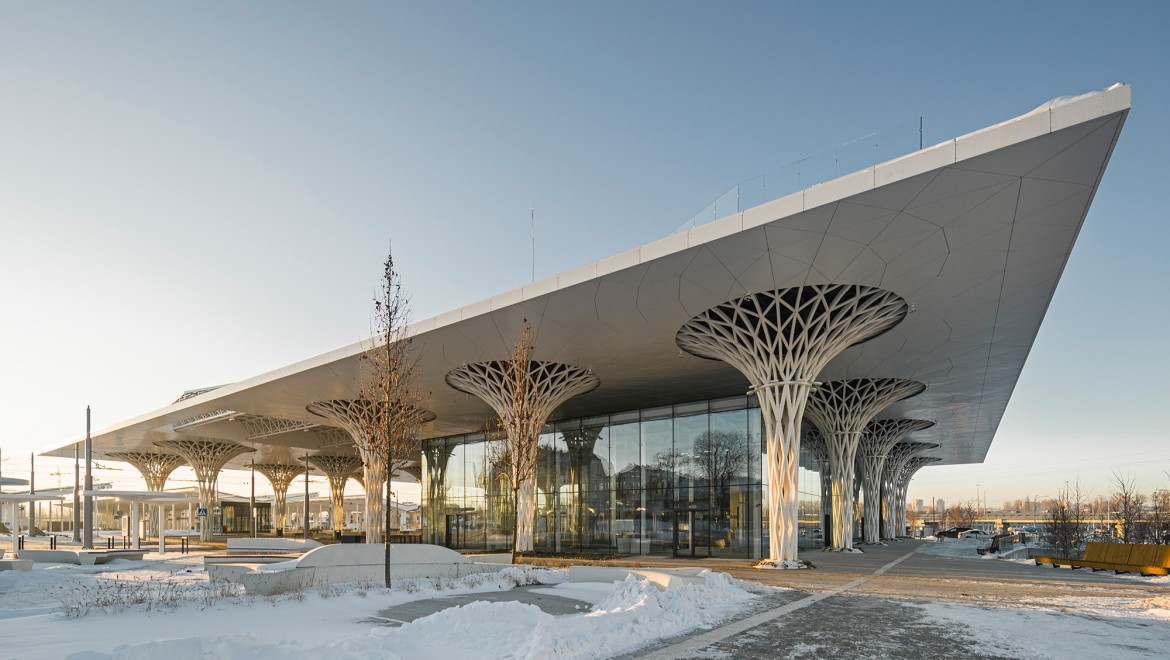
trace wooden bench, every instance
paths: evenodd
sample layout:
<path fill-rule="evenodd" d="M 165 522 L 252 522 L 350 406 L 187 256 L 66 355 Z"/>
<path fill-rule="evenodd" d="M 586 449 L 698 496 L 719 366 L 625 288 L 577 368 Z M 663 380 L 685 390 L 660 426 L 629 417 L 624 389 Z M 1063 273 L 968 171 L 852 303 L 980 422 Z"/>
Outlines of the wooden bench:
<path fill-rule="evenodd" d="M 1089 568 L 1094 571 L 1111 570 L 1117 573 L 1139 573 L 1143 575 L 1170 575 L 1170 546 L 1147 544 L 1133 544 L 1094 542 L 1088 542 L 1083 558 L 1035 557 L 1035 565 L 1046 564 L 1057 566 L 1066 565 L 1073 569 L 1082 568 Z"/>

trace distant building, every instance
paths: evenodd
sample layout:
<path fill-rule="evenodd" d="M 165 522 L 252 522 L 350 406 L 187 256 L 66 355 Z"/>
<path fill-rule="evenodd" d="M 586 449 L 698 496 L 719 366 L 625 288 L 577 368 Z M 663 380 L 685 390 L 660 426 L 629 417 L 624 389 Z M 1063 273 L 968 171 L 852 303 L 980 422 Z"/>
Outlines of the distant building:
<path fill-rule="evenodd" d="M 946 507 L 945 500 L 941 499 L 937 499 L 935 502 L 935 513 L 940 513 L 945 511 Z"/>
<path fill-rule="evenodd" d="M 924 503 L 924 499 L 916 499 L 915 502 L 915 512 L 921 512 L 925 511 Z"/>

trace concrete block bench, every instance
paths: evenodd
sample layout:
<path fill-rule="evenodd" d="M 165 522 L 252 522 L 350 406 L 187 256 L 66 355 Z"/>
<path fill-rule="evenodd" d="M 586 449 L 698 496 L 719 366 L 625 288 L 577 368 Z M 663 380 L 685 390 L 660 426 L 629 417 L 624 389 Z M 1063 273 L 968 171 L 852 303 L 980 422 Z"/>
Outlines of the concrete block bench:
<path fill-rule="evenodd" d="M 258 566 L 240 577 L 247 593 L 257 595 L 272 595 L 335 583 L 365 581 L 381 584 L 384 580 L 384 546 L 380 544 L 336 544 L 313 549 L 301 557 L 285 562 Z M 502 564 L 480 564 L 459 553 L 443 547 L 429 544 L 391 544 L 391 579 L 426 578 L 458 578 L 475 573 L 496 572 L 507 566 Z"/>
<path fill-rule="evenodd" d="M 9 570 L 14 570 L 26 572 L 32 571 L 34 561 L 25 559 L 0 559 L 0 571 Z"/>
<path fill-rule="evenodd" d="M 687 567 L 673 568 L 634 568 L 599 566 L 571 566 L 569 572 L 569 582 L 609 582 L 625 580 L 627 576 L 632 575 L 639 579 L 645 579 L 662 591 L 674 586 L 685 584 L 706 584 L 706 577 L 699 574 L 708 569 Z"/>
<path fill-rule="evenodd" d="M 310 539 L 280 538 L 228 538 L 226 552 L 230 555 L 237 554 L 246 555 L 301 554 L 324 545 L 320 542 Z"/>
<path fill-rule="evenodd" d="M 25 549 L 19 552 L 20 558 L 39 563 L 81 564 L 77 550 L 47 550 Z"/>
<path fill-rule="evenodd" d="M 79 564 L 86 565 L 104 564 L 116 559 L 122 559 L 142 561 L 147 551 L 141 550 L 136 550 L 124 549 L 122 550 L 105 550 L 83 551 L 78 551 Z"/>
<path fill-rule="evenodd" d="M 26 550 L 19 552 L 21 558 L 40 563 L 56 563 L 86 565 L 104 564 L 115 559 L 143 560 L 146 550 L 94 550 L 90 551 L 82 550 Z"/>

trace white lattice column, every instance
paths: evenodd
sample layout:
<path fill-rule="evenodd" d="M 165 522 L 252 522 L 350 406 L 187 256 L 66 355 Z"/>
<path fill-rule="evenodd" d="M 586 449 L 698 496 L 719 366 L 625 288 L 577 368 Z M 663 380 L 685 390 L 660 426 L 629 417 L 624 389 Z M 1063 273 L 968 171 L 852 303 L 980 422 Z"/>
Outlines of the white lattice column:
<path fill-rule="evenodd" d="M 390 468 L 387 464 L 387 456 L 377 447 L 382 446 L 373 435 L 376 431 L 379 415 L 373 402 L 363 399 L 344 400 L 319 401 L 308 404 L 306 408 L 309 412 L 334 421 L 351 436 L 360 456 L 363 468 L 362 482 L 365 493 L 364 530 L 367 543 L 382 543 L 385 517 L 384 487 L 389 488 Z M 434 413 L 424 412 L 418 416 L 425 422 L 435 419 Z"/>
<path fill-rule="evenodd" d="M 823 435 L 818 427 L 806 417 L 802 424 L 802 438 L 801 445 L 809 454 L 817 464 L 820 477 L 820 488 L 819 519 L 827 546 L 829 537 L 825 523 L 825 515 L 829 512 L 831 504 L 831 481 L 829 472 L 828 449 Z"/>
<path fill-rule="evenodd" d="M 724 361 L 739 370 L 748 380 L 760 403 L 763 416 L 769 479 L 769 561 L 773 563 L 797 559 L 798 492 L 797 487 L 800 427 L 809 392 L 814 380 L 831 359 L 850 346 L 876 336 L 898 324 L 910 310 L 906 301 L 894 293 L 870 286 L 829 284 L 804 286 L 752 294 L 716 306 L 692 318 L 676 333 L 676 342 L 683 350 L 700 357 Z"/>
<path fill-rule="evenodd" d="M 831 548 L 837 550 L 849 550 L 853 548 L 854 494 L 854 468 L 857 451 L 865 426 L 881 411 L 896 402 L 918 394 L 926 389 L 926 385 L 913 380 L 889 378 L 865 378 L 825 382 L 810 394 L 806 414 L 824 434 L 830 470 L 831 512 Z"/>
<path fill-rule="evenodd" d="M 344 492 L 346 483 L 358 469 L 362 468 L 362 462 L 358 457 L 351 455 L 318 454 L 308 456 L 307 460 L 327 476 L 330 486 L 332 510 L 331 515 L 332 529 L 337 530 L 342 530 L 344 525 Z"/>
<path fill-rule="evenodd" d="M 387 475 L 386 456 L 376 450 L 377 443 L 372 434 L 376 424 L 377 413 L 372 402 L 360 399 L 319 401 L 311 403 L 306 407 L 309 412 L 337 422 L 352 438 L 360 456 L 363 468 L 364 506 L 364 529 L 366 543 L 381 543 L 385 518 L 383 490 Z"/>
<path fill-rule="evenodd" d="M 129 463 L 139 471 L 143 478 L 149 491 L 160 492 L 164 490 L 166 481 L 174 470 L 185 463 L 184 459 L 181 455 L 160 452 L 142 451 L 126 451 L 124 452 L 111 452 L 108 456 L 113 459 Z M 161 536 L 162 526 L 161 515 L 154 520 L 152 525 Z"/>
<path fill-rule="evenodd" d="M 908 484 L 918 470 L 927 465 L 942 460 L 936 457 L 916 455 L 909 460 L 898 477 L 897 496 L 899 504 L 898 506 L 901 513 L 900 524 L 903 528 L 906 526 L 906 520 L 905 513 L 907 505 L 907 498 Z"/>
<path fill-rule="evenodd" d="M 600 379 L 588 369 L 556 362 L 528 360 L 527 387 L 531 398 L 521 406 L 516 405 L 511 361 L 488 361 L 465 365 L 448 372 L 445 378 L 448 385 L 457 390 L 477 396 L 490 406 L 499 417 L 505 431 L 527 426 L 527 432 L 535 437 L 557 407 L 573 397 L 590 392 L 600 386 Z M 514 541 L 516 552 L 531 552 L 536 508 L 536 485 L 534 479 L 528 478 L 519 483 L 517 510 L 517 532 Z"/>
<path fill-rule="evenodd" d="M 424 512 L 429 542 L 433 544 L 440 544 L 440 529 L 445 534 L 442 523 L 447 510 L 446 496 L 447 492 L 446 477 L 449 461 L 456 448 L 442 440 L 436 440 L 424 445 L 423 452 L 426 463 Z"/>
<path fill-rule="evenodd" d="M 181 455 L 194 470 L 200 494 L 200 507 L 210 508 L 214 507 L 215 487 L 219 472 L 228 461 L 244 453 L 256 450 L 233 442 L 203 438 L 184 438 L 175 440 L 155 441 L 155 445 Z M 207 541 L 211 539 L 212 525 L 204 521 L 200 531 L 200 540 Z"/>
<path fill-rule="evenodd" d="M 587 499 L 592 487 L 589 482 L 591 462 L 597 442 L 600 438 L 603 427 L 597 426 L 582 426 L 575 429 L 563 429 L 563 435 L 569 456 L 570 482 L 575 487 L 572 522 L 577 536 L 577 545 L 583 548 L 587 540 L 586 536 L 589 525 L 586 513 L 588 509 Z"/>
<path fill-rule="evenodd" d="M 305 467 L 301 465 L 281 463 L 259 463 L 254 466 L 256 471 L 260 472 L 269 480 L 274 492 L 274 498 L 272 516 L 274 529 L 283 534 L 287 520 L 287 492 L 289 487 L 294 479 L 305 472 Z"/>
<path fill-rule="evenodd" d="M 889 451 L 882 473 L 882 517 L 883 521 L 882 538 L 895 539 L 905 531 L 903 519 L 905 515 L 904 504 L 899 507 L 898 486 L 900 477 L 908 461 L 916 454 L 927 449 L 939 447 L 935 444 L 902 440 Z"/>
<path fill-rule="evenodd" d="M 863 541 L 868 544 L 878 543 L 881 535 L 881 478 L 887 455 L 896 444 L 909 433 L 933 426 L 933 422 L 910 419 L 872 420 L 866 427 L 859 446 L 858 463 L 861 469 L 864 504 L 864 518 Z"/>

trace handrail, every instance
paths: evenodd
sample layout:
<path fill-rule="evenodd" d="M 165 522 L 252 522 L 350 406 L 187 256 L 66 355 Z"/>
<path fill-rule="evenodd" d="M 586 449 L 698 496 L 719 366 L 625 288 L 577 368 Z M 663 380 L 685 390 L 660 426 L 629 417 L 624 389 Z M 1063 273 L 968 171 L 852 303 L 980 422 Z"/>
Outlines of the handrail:
<path fill-rule="evenodd" d="M 923 118 L 919 117 L 887 129 L 860 137 L 844 144 L 793 162 L 739 183 L 731 188 L 673 232 L 677 234 L 718 219 L 780 198 L 807 188 L 904 155 L 923 148 Z"/>

